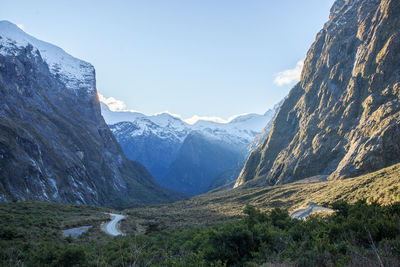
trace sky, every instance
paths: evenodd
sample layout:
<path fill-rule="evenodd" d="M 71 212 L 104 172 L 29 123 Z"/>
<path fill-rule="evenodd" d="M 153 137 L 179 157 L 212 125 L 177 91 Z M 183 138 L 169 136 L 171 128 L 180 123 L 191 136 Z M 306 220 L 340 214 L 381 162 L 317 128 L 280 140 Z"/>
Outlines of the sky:
<path fill-rule="evenodd" d="M 95 66 L 98 92 L 115 105 L 115 109 L 136 110 L 149 115 L 165 111 L 187 118 L 216 117 L 226 120 L 236 114 L 253 113 L 262 114 L 287 95 L 291 88 L 298 80 L 303 60 L 316 35 L 328 19 L 330 8 L 334 1 L 330 0 L 194 0 L 87 0 L 83 1 L 73 0 L 1 0 L 0 20 L 8 20 L 20 26 L 23 30 L 37 38 L 59 46 L 72 55 L 89 62 Z"/>

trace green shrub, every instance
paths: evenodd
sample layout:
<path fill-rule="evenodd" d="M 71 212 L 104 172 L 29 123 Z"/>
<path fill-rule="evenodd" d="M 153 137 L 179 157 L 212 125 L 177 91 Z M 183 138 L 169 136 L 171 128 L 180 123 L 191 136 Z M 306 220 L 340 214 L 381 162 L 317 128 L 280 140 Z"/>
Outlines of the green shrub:
<path fill-rule="evenodd" d="M 87 216 L 91 214 L 80 211 L 79 207 L 69 206 L 63 211 L 50 205 L 45 208 L 30 207 L 26 210 L 27 203 L 11 203 L 0 207 L 0 213 L 7 221 L 0 221 L 0 266 L 13 266 L 17 265 L 34 266 L 129 266 L 133 265 L 174 266 L 255 266 L 267 263 L 273 264 L 281 262 L 304 266 L 344 266 L 348 265 L 377 264 L 377 253 L 387 267 L 400 262 L 400 202 L 387 206 L 381 206 L 375 203 L 368 205 L 364 200 L 353 204 L 335 202 L 331 205 L 336 211 L 333 215 L 324 217 L 311 216 L 305 220 L 290 219 L 287 210 L 275 209 L 268 213 L 262 212 L 248 205 L 244 210 L 245 215 L 242 219 L 222 225 L 212 227 L 188 229 L 184 231 L 173 231 L 155 227 L 145 235 L 110 238 L 102 234 L 97 239 L 84 237 L 76 239 L 62 237 L 60 224 L 72 214 L 80 213 L 80 216 Z"/>

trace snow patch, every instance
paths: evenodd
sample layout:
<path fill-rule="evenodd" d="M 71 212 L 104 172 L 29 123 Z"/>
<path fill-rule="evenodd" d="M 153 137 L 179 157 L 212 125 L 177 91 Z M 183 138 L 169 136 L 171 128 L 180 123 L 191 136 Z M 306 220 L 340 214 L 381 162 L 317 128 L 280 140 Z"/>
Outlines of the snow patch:
<path fill-rule="evenodd" d="M 5 195 L 1 194 L 0 195 L 0 202 L 8 202 L 8 200 Z"/>
<path fill-rule="evenodd" d="M 90 186 L 86 187 L 89 192 L 93 195 L 97 195 L 95 191 L 90 187 L 88 187 Z"/>
<path fill-rule="evenodd" d="M 81 204 L 86 204 L 86 202 L 83 197 L 82 193 L 78 191 L 77 193 L 76 191 L 76 195 L 79 197 Z"/>
<path fill-rule="evenodd" d="M 95 93 L 94 67 L 91 64 L 71 56 L 62 49 L 54 45 L 37 39 L 26 33 L 16 25 L 7 21 L 0 21 L 0 54 L 5 55 L 16 55 L 20 49 L 27 47 L 30 44 L 34 48 L 32 52 L 33 56 L 37 55 L 37 51 L 39 51 L 42 58 L 48 64 L 50 72 L 60 78 L 64 83 L 67 88 L 75 91 L 79 89 L 86 90 L 89 95 Z"/>
<path fill-rule="evenodd" d="M 187 136 L 193 132 L 197 132 L 210 139 L 223 141 L 223 142 L 234 145 L 245 146 L 251 142 L 262 130 L 268 122 L 272 119 L 274 112 L 271 110 L 262 115 L 260 114 L 245 114 L 232 117 L 228 123 L 220 123 L 212 121 L 207 121 L 201 120 L 192 125 L 185 122 L 181 119 L 165 113 L 149 116 L 135 112 L 113 112 L 109 110 L 107 106 L 102 104 L 102 113 L 105 119 L 113 133 L 120 140 L 130 137 L 145 136 L 156 136 L 161 139 L 169 140 L 182 143 Z"/>
<path fill-rule="evenodd" d="M 360 64 L 359 59 L 362 57 L 360 57 L 364 47 L 361 44 L 358 48 L 354 58 L 354 61 L 352 71 L 352 76 L 355 77 L 356 75 L 356 67 Z"/>
<path fill-rule="evenodd" d="M 73 187 L 77 189 L 78 187 L 78 185 L 75 180 L 73 176 L 69 176 L 71 182 Z"/>
<path fill-rule="evenodd" d="M 48 180 L 54 191 L 53 195 L 51 196 L 55 199 L 57 199 L 59 197 L 57 184 L 55 180 L 56 179 L 51 178 L 48 178 Z"/>

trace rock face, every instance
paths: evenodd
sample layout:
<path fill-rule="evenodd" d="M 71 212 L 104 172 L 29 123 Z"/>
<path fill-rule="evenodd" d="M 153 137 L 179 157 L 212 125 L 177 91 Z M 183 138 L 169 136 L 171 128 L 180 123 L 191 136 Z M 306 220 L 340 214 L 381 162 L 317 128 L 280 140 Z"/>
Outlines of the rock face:
<path fill-rule="evenodd" d="M 285 183 L 316 175 L 329 175 L 330 180 L 354 176 L 382 168 L 400 162 L 400 2 L 396 0 L 337 0 L 332 7 L 329 20 L 318 34 L 307 55 L 299 83 L 293 88 L 277 115 L 268 139 L 251 154 L 236 183 L 236 187 L 250 180 L 257 184 L 270 184 Z"/>
<path fill-rule="evenodd" d="M 263 114 L 251 114 L 241 115 L 226 123 L 218 123 L 210 121 L 199 121 L 193 125 L 187 123 L 180 119 L 166 113 L 149 116 L 136 112 L 112 112 L 106 105 L 102 103 L 102 113 L 104 117 L 128 158 L 138 161 L 146 166 L 160 184 L 173 189 L 190 194 L 200 194 L 236 179 L 248 155 L 247 147 L 273 117 L 275 110 L 270 110 Z M 235 168 L 235 176 L 230 173 L 214 181 L 215 177 L 232 169 Z"/>
<path fill-rule="evenodd" d="M 22 31 L 15 25 L 6 21 L 0 21 L 0 201 L 9 201 L 14 199 L 25 200 L 37 200 L 115 206 L 155 203 L 176 199 L 169 191 L 159 186 L 145 168 L 141 164 L 127 160 L 120 147 L 102 117 L 96 90 L 95 71 L 92 65 L 71 56 L 58 47 L 36 39 Z"/>
<path fill-rule="evenodd" d="M 247 149 L 248 153 L 246 155 L 246 159 L 253 150 L 254 150 L 265 141 L 268 137 L 272 129 L 273 124 L 276 116 L 279 110 L 286 98 L 282 100 L 273 107 L 273 109 L 269 110 L 270 114 L 271 114 L 271 118 L 264 128 L 263 129 L 254 139 L 250 144 Z"/>

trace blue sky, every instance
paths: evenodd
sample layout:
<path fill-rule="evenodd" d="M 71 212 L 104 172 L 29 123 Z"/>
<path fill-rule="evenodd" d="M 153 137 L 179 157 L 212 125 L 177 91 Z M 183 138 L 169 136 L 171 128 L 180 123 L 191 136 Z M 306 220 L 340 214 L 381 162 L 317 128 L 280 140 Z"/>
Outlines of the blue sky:
<path fill-rule="evenodd" d="M 105 96 L 122 100 L 128 108 L 151 114 L 167 110 L 186 118 L 193 116 L 217 116 L 225 119 L 240 113 L 263 113 L 286 95 L 295 81 L 285 85 L 285 79 L 281 79 L 278 86 L 276 77 L 296 77 L 296 71 L 281 73 L 287 70 L 294 69 L 305 56 L 317 33 L 328 19 L 329 13 L 333 0 L 282 0 L 278 1 L 264 0 L 157 0 L 129 1 L 116 0 L 110 1 L 45 0 L 31 1 L 1 0 L 0 20 L 7 20 L 20 25 L 28 33 L 39 39 L 58 45 L 74 56 L 92 63 L 96 68 L 98 92 Z"/>

